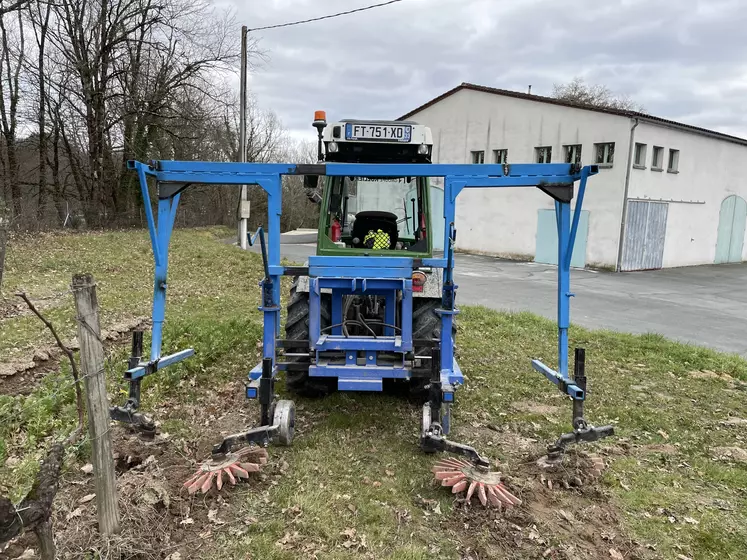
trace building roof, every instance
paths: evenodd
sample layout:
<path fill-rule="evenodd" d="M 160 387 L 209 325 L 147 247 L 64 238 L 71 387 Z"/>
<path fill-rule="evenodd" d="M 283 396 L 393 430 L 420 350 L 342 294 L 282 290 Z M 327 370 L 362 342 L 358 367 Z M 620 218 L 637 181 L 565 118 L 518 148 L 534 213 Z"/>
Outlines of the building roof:
<path fill-rule="evenodd" d="M 742 138 L 650 115 L 641 112 L 602 107 L 537 95 L 496 88 L 464 82 L 458 86 L 414 109 L 397 119 L 399 121 L 409 118 L 421 111 L 462 90 L 470 90 L 520 99 L 592 111 L 642 120 L 660 124 L 727 141 L 747 146 L 747 139 Z"/>

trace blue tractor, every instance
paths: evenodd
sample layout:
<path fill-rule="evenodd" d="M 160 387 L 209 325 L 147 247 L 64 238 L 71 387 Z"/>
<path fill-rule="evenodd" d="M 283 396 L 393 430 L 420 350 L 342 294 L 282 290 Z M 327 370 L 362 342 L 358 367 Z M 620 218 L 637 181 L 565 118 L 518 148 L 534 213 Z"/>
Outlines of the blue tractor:
<path fill-rule="evenodd" d="M 248 444 L 292 443 L 296 411 L 292 401 L 276 399 L 275 386 L 278 373 L 283 371 L 287 389 L 302 396 L 323 396 L 333 391 L 382 391 L 400 386 L 423 401 L 420 447 L 427 453 L 445 451 L 463 458 L 443 461 L 434 471 L 444 484 L 477 495 L 483 503 L 512 505 L 512 498 L 489 469 L 489 462 L 472 447 L 449 440 L 452 404 L 464 378 L 454 355 L 457 287 L 454 282 L 455 210 L 457 196 L 466 188 L 537 188 L 555 200 L 558 237 L 558 362 L 555 370 L 535 359 L 531 364 L 573 400 L 573 430 L 548 447 L 549 460 L 559 460 L 568 443 L 595 440 L 611 434 L 613 428 L 588 426 L 583 415 L 586 382 L 583 349 L 576 349 L 575 376 L 568 374 L 568 341 L 571 257 L 588 178 L 597 173 L 597 167 L 572 164 L 431 164 L 433 142 L 429 128 L 410 121 L 341 121 L 327 125 L 325 113 L 317 111 L 314 122 L 318 135 L 318 162 L 314 164 L 269 164 L 179 161 L 130 162 L 130 168 L 138 172 L 155 260 L 152 339 L 150 357 L 144 361 L 133 343 L 133 358 L 125 377 L 130 383 L 130 398 L 124 406 L 111 408 L 111 417 L 134 425 L 145 431 L 153 429 L 150 419 L 138 412 L 140 379 L 193 354 L 191 349 L 161 356 L 162 327 L 165 316 L 168 246 L 178 202 L 183 192 L 192 184 L 259 185 L 268 195 L 267 231 L 261 228 L 249 240 L 261 244 L 264 266 L 260 312 L 264 313 L 263 359 L 247 376 L 246 397 L 260 401 L 259 426 L 226 437 L 213 448 L 213 457 L 189 483 L 190 491 L 206 490 L 225 473 L 238 475 L 250 469 L 245 454 L 235 451 Z M 280 250 L 281 176 L 302 174 L 308 197 L 320 205 L 317 251 L 303 266 L 282 266 Z M 281 276 L 293 276 L 284 329 L 281 323 Z M 158 220 L 152 215 L 148 178 L 156 183 Z M 430 185 L 433 177 L 442 181 L 443 190 Z M 575 212 L 570 210 L 575 195 Z"/>

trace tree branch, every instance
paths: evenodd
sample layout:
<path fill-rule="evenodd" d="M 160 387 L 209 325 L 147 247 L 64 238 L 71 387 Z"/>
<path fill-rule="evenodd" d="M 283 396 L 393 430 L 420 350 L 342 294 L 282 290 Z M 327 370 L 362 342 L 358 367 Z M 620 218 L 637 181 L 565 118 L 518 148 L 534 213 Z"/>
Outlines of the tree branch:
<path fill-rule="evenodd" d="M 29 0 L 18 0 L 10 5 L 4 7 L 0 6 L 0 16 L 5 14 L 19 9 L 23 7 L 31 1 Z"/>
<path fill-rule="evenodd" d="M 76 364 L 72 350 L 65 345 L 59 337 L 54 327 L 39 311 L 24 292 L 20 292 L 15 294 L 24 301 L 28 307 L 45 325 L 54 337 L 58 347 L 65 353 L 71 365 L 71 369 L 75 388 L 78 417 L 78 424 L 75 430 L 69 435 L 63 444 L 68 445 L 74 442 L 79 438 L 83 431 L 84 417 L 84 407 L 81 389 L 80 388 L 80 378 L 79 371 Z"/>

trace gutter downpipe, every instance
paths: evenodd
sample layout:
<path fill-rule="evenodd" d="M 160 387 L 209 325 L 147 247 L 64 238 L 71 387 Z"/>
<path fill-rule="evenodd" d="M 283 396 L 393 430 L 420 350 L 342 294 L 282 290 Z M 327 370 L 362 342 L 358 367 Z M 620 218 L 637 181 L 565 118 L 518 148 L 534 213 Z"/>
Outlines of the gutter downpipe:
<path fill-rule="evenodd" d="M 628 158 L 624 189 L 623 205 L 618 246 L 618 251 L 616 267 L 616 272 L 621 272 L 621 267 L 626 223 L 628 207 L 628 197 L 634 147 L 634 140 L 635 130 L 639 123 L 639 119 L 635 117 L 635 121 L 630 130 L 630 137 Z"/>

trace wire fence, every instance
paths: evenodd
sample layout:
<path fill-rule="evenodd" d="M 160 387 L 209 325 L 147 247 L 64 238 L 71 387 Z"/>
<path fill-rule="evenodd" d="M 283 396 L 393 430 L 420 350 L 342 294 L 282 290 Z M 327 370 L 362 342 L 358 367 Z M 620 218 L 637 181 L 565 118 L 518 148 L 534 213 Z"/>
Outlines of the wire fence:
<path fill-rule="evenodd" d="M 44 398 L 63 405 L 69 398 L 69 390 L 77 385 L 81 387 L 87 379 L 102 376 L 106 377 L 117 370 L 117 362 L 116 357 L 122 350 L 111 346 L 107 348 L 105 341 L 89 321 L 90 317 L 99 314 L 97 310 L 84 315 L 76 313 L 76 323 L 93 335 L 105 350 L 104 362 L 103 367 L 94 371 L 84 371 L 82 364 L 79 370 L 72 363 L 70 368 L 80 372 L 76 379 L 72 374 L 70 379 L 56 385 L 54 391 L 44 394 Z M 48 453 L 52 446 L 59 443 L 66 444 L 66 452 L 78 453 L 84 447 L 109 434 L 112 428 L 111 423 L 104 432 L 92 438 L 89 432 L 85 430 L 85 426 L 72 426 L 70 432 L 63 435 L 50 434 L 51 442 L 45 453 Z M 30 508 L 23 508 L 19 506 L 27 499 L 28 493 L 14 504 L 15 511 L 21 521 L 20 512 Z M 79 428 L 82 430 L 74 442 L 66 442 L 67 438 Z M 71 294 L 83 288 L 71 288 L 65 291 L 59 292 L 58 296 Z M 76 397 L 76 406 L 85 406 L 84 402 L 78 403 Z M 63 350 L 63 355 L 68 353 Z"/>

